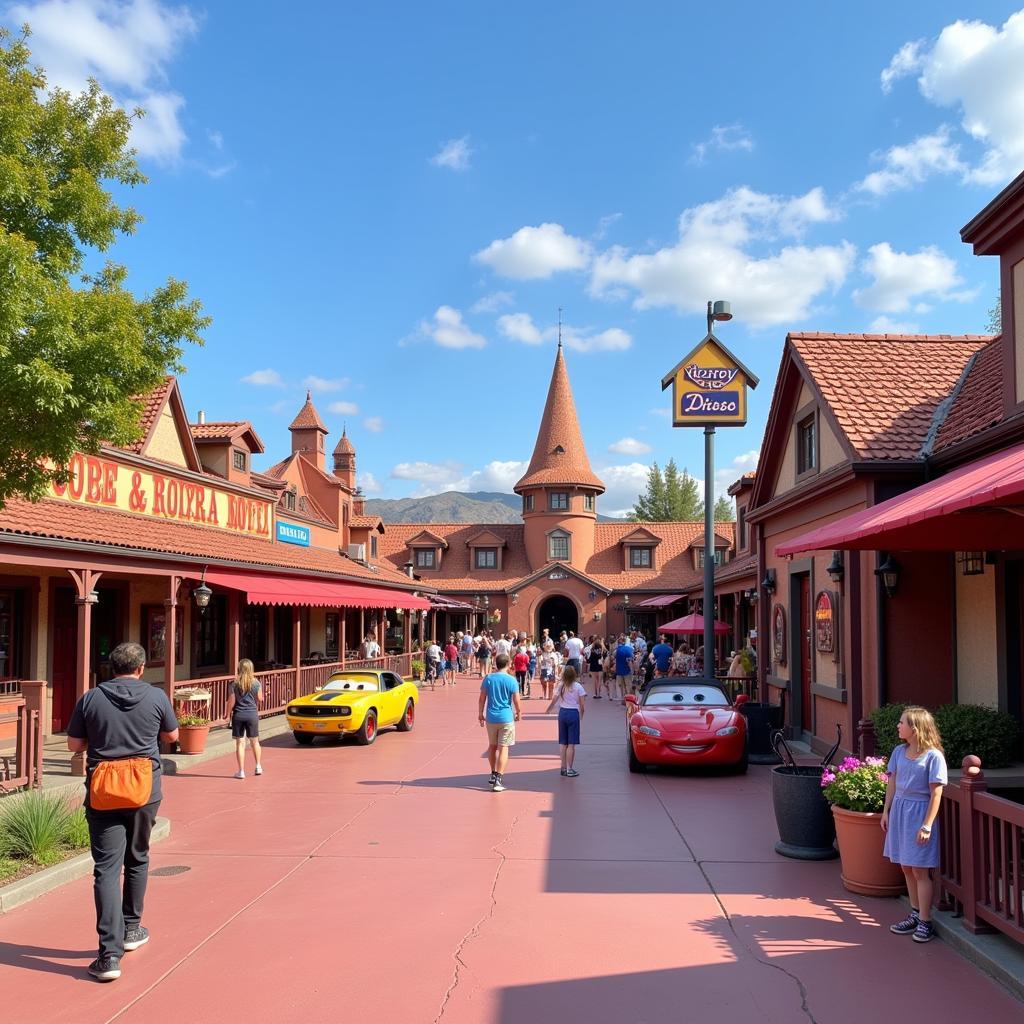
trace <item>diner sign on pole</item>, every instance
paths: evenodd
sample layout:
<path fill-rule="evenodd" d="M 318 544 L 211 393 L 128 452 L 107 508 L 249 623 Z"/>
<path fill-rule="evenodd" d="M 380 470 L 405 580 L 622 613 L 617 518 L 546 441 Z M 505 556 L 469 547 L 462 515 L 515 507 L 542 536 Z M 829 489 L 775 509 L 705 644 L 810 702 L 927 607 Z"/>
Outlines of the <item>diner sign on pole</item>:
<path fill-rule="evenodd" d="M 716 426 L 744 426 L 747 418 L 747 388 L 755 388 L 759 380 L 715 337 L 713 328 L 716 321 L 729 321 L 732 317 L 729 303 L 724 301 L 707 302 L 707 334 L 699 344 L 662 378 L 662 390 L 673 387 L 672 427 L 703 427 L 705 440 L 705 528 L 703 606 L 704 628 L 704 677 L 714 679 L 714 579 L 715 557 L 714 508 L 714 435 Z M 735 638 L 737 648 L 741 638 Z"/>

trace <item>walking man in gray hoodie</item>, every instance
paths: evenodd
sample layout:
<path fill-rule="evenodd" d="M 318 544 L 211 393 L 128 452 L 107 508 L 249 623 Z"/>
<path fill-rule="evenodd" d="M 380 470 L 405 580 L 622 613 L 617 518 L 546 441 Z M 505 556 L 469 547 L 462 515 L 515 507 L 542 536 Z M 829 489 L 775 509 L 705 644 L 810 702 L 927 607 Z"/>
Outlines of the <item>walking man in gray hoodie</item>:
<path fill-rule="evenodd" d="M 67 746 L 73 752 L 87 751 L 85 805 L 94 864 L 94 888 L 99 942 L 98 957 L 89 966 L 88 971 L 97 980 L 110 981 L 120 978 L 123 953 L 136 949 L 149 940 L 149 931 L 140 925 L 148 877 L 150 837 L 161 799 L 161 763 L 158 741 L 173 742 L 178 739 L 178 724 L 165 691 L 142 680 L 147 653 L 138 643 L 121 643 L 110 653 L 110 663 L 116 677 L 87 692 L 77 703 L 67 728 Z"/>

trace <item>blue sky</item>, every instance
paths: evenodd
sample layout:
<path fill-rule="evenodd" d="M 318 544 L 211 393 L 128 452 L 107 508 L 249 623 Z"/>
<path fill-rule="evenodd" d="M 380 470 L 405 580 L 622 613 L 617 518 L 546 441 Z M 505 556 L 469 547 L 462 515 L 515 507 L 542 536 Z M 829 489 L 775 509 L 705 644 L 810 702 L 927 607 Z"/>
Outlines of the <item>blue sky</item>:
<path fill-rule="evenodd" d="M 150 110 L 134 137 L 150 183 L 131 197 L 146 221 L 113 255 L 131 268 L 131 286 L 142 293 L 171 275 L 186 279 L 214 319 L 205 348 L 188 352 L 183 392 L 191 416 L 251 419 L 267 445 L 264 467 L 288 452 L 287 426 L 310 386 L 335 443 L 344 420 L 356 447 L 363 486 L 371 496 L 396 497 L 448 489 L 509 490 L 530 457 L 554 355 L 557 308 L 563 306 L 569 369 L 591 462 L 609 487 L 600 509 L 613 514 L 630 507 L 651 460 L 675 460 L 702 476 L 700 431 L 671 429 L 660 377 L 703 336 L 706 299 L 730 299 L 735 317 L 719 335 L 761 379 L 746 428 L 718 432 L 719 484 L 754 466 L 786 330 L 981 332 L 998 288 L 996 260 L 973 257 L 957 233 L 1024 165 L 1024 11 L 998 3 L 718 4 L 580 2 L 305 4 L 288 11 L 264 2 L 186 6 L 146 0 L 54 0 L 6 7 L 6 24 L 31 23 L 33 49 L 54 82 L 75 88 L 91 74 L 122 103 Z"/>

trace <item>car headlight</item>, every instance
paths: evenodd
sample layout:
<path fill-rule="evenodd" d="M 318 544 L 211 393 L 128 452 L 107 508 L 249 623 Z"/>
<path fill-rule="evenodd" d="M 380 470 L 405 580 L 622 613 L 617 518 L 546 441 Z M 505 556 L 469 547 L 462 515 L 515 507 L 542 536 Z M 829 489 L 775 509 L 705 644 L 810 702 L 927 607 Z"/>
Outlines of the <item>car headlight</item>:
<path fill-rule="evenodd" d="M 351 707 L 346 706 L 342 706 L 338 708 L 338 715 L 342 717 L 346 717 L 351 715 L 352 711 Z"/>
<path fill-rule="evenodd" d="M 653 737 L 660 737 L 661 735 L 660 731 L 652 727 L 645 725 L 641 725 L 637 731 L 642 734 Z"/>
<path fill-rule="evenodd" d="M 293 715 L 297 714 L 297 708 L 289 705 L 286 709 L 286 713 Z"/>
<path fill-rule="evenodd" d="M 716 732 L 716 736 L 729 736 L 737 734 L 739 731 L 738 727 L 734 726 L 728 726 L 721 729 Z"/>

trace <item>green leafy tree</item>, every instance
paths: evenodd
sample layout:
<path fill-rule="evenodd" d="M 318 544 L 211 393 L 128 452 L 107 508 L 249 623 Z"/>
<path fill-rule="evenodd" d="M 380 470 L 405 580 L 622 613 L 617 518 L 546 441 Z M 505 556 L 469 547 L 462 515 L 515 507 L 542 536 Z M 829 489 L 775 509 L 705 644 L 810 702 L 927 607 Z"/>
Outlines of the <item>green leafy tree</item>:
<path fill-rule="evenodd" d="M 661 513 L 665 507 L 666 499 L 665 482 L 660 468 L 657 462 L 653 462 L 648 473 L 647 487 L 644 493 L 638 496 L 637 501 L 628 518 L 637 521 L 657 521 L 662 518 Z"/>
<path fill-rule="evenodd" d="M 47 91 L 44 72 L 30 66 L 27 26 L 19 39 L 0 28 L 0 461 L 0 508 L 11 495 L 40 499 L 52 479 L 67 479 L 63 467 L 75 451 L 95 453 L 102 443 L 127 444 L 140 437 L 141 396 L 147 394 L 170 372 L 180 372 L 183 344 L 202 344 L 202 332 L 209 322 L 197 300 L 189 300 L 185 283 L 173 279 L 140 300 L 125 288 L 127 269 L 110 261 L 94 274 L 82 273 L 86 255 L 107 250 L 119 236 L 133 233 L 141 218 L 134 209 L 116 204 L 106 184 L 134 187 L 146 182 L 128 142 L 133 115 L 121 111 L 94 81 L 78 96 L 59 89 Z"/>
<path fill-rule="evenodd" d="M 674 459 L 670 459 L 663 473 L 657 463 L 653 463 L 649 471 L 646 491 L 639 496 L 629 518 L 636 521 L 684 521 L 701 518 L 702 506 L 697 483 L 686 469 L 679 471 Z"/>
<path fill-rule="evenodd" d="M 733 505 L 725 495 L 720 495 L 714 506 L 713 517 L 716 522 L 733 522 L 735 518 Z"/>
<path fill-rule="evenodd" d="M 998 294 L 994 306 L 989 309 L 987 314 L 986 329 L 986 333 L 995 334 L 1001 333 L 1002 327 L 1001 294 Z"/>

